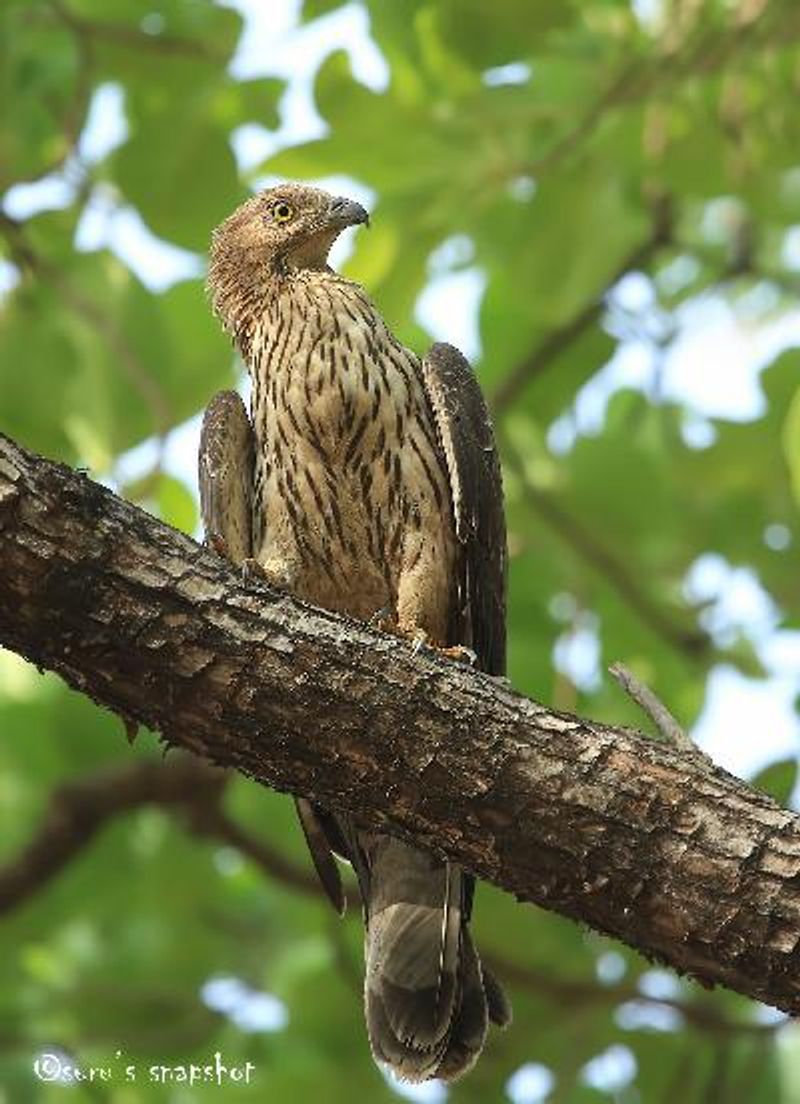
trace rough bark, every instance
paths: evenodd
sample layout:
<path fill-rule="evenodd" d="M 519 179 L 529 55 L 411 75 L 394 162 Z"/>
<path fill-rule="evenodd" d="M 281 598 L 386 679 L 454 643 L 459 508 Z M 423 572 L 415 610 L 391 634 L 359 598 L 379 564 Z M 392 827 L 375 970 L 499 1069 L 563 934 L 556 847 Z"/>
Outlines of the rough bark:
<path fill-rule="evenodd" d="M 432 654 L 414 654 L 406 642 L 241 579 L 224 561 L 77 472 L 34 456 L 0 436 L 0 642 L 126 718 L 158 729 L 166 740 L 281 789 L 304 794 L 447 855 L 517 896 L 586 923 L 709 984 L 717 982 L 793 1013 L 800 1009 L 800 819 L 723 771 L 709 771 L 701 760 L 633 733 L 550 710 L 513 692 L 503 683 Z"/>

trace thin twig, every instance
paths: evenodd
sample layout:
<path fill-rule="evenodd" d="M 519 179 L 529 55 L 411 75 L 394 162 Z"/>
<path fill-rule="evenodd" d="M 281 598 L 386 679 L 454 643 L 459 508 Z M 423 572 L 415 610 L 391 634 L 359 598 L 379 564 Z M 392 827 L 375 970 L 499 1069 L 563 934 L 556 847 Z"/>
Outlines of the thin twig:
<path fill-rule="evenodd" d="M 63 23 L 75 34 L 90 39 L 115 43 L 123 47 L 154 52 L 174 56 L 206 60 L 225 65 L 230 59 L 230 51 L 223 51 L 200 39 L 194 39 L 172 35 L 165 33 L 149 34 L 127 24 L 86 19 L 72 11 L 62 0 L 50 0 L 49 6 Z"/>
<path fill-rule="evenodd" d="M 505 440 L 503 446 L 504 462 L 519 480 L 525 501 L 580 557 L 606 579 L 617 593 L 650 629 L 673 648 L 694 662 L 704 662 L 712 652 L 712 640 L 701 628 L 681 624 L 647 594 L 639 585 L 627 565 L 597 539 L 590 529 L 582 524 L 560 505 L 554 496 L 545 492 L 531 483 L 526 474 L 521 459 Z"/>
<path fill-rule="evenodd" d="M 771 26 L 767 19 L 740 24 L 721 32 L 715 27 L 707 33 L 698 35 L 694 44 L 684 43 L 682 49 L 666 49 L 661 56 L 641 56 L 626 63 L 619 73 L 613 76 L 604 90 L 599 92 L 585 114 L 538 157 L 523 167 L 521 171 L 532 176 L 541 175 L 579 147 L 585 148 L 602 123 L 615 108 L 621 108 L 673 87 L 692 75 L 707 76 L 723 68 L 738 51 L 780 47 L 788 48 L 800 34 L 800 23 L 783 9 Z"/>
<path fill-rule="evenodd" d="M 527 357 L 523 359 L 501 383 L 490 398 L 490 404 L 496 415 L 508 409 L 530 383 L 541 375 L 558 357 L 599 320 L 605 307 L 605 295 L 626 274 L 643 266 L 660 249 L 669 243 L 671 237 L 672 209 L 669 197 L 661 196 L 653 202 L 653 223 L 648 236 L 620 261 L 604 282 L 602 289 L 561 325 L 548 332 Z"/>
<path fill-rule="evenodd" d="M 615 662 L 607 669 L 627 693 L 651 719 L 664 739 L 678 748 L 693 754 L 698 753 L 696 746 L 679 723 L 651 689 L 641 681 L 621 662 Z"/>
<path fill-rule="evenodd" d="M 156 436 L 164 437 L 174 423 L 171 407 L 163 388 L 127 340 L 121 329 L 109 314 L 72 285 L 60 269 L 32 247 L 18 221 L 0 211 L 0 232 L 8 242 L 12 258 L 20 267 L 53 287 L 64 303 L 104 338 L 116 356 L 117 363 L 150 411 Z"/>
<path fill-rule="evenodd" d="M 318 880 L 309 872 L 285 858 L 282 854 L 269 846 L 265 841 L 250 834 L 228 815 L 219 803 L 204 805 L 194 802 L 188 810 L 188 826 L 199 835 L 210 837 L 237 850 L 250 859 L 272 878 L 289 888 L 322 900 L 322 889 Z"/>
<path fill-rule="evenodd" d="M 560 975 L 540 967 L 521 963 L 492 952 L 485 952 L 480 956 L 487 966 L 509 985 L 548 997 L 563 1010 L 572 1011 L 576 1009 L 606 1005 L 615 1008 L 624 1003 L 635 1001 L 647 1005 L 671 1008 L 698 1029 L 723 1036 L 739 1033 L 751 1035 L 761 1038 L 768 1037 L 789 1022 L 789 1017 L 777 1021 L 737 1020 L 729 1019 L 709 1000 L 687 1000 L 672 996 L 652 997 L 641 991 L 635 981 L 626 981 L 613 985 L 602 985 L 589 978 L 581 979 Z"/>

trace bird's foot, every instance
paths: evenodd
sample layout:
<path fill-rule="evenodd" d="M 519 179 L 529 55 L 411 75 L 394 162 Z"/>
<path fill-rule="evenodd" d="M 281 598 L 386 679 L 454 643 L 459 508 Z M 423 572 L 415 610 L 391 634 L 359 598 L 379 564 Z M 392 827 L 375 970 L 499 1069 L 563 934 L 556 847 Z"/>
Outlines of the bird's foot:
<path fill-rule="evenodd" d="M 375 612 L 369 622 L 370 626 L 403 638 L 410 641 L 412 654 L 417 655 L 421 651 L 426 650 L 455 661 L 465 663 L 471 667 L 476 667 L 478 660 L 477 654 L 466 645 L 445 645 L 433 640 L 427 631 L 418 626 L 406 627 L 399 623 L 391 610 L 382 609 Z"/>
<path fill-rule="evenodd" d="M 278 581 L 274 578 L 273 574 L 266 570 L 259 561 L 252 557 L 248 557 L 241 562 L 241 575 L 243 583 L 249 584 L 255 581 L 263 582 L 271 586 L 279 586 Z"/>
<path fill-rule="evenodd" d="M 390 607 L 383 607 L 376 610 L 369 619 L 368 624 L 371 628 L 375 628 L 382 632 L 398 633 L 398 628 L 396 619 Z"/>
<path fill-rule="evenodd" d="M 242 582 L 249 585 L 254 581 L 259 581 L 274 589 L 292 592 L 293 588 L 293 580 L 291 575 L 279 567 L 275 567 L 271 562 L 263 563 L 252 557 L 248 557 L 240 563 Z"/>
<path fill-rule="evenodd" d="M 261 566 L 255 558 L 248 557 L 241 562 L 241 572 L 242 582 L 246 584 L 251 582 L 255 579 L 261 580 L 265 580 L 265 575 Z"/>
<path fill-rule="evenodd" d="M 426 631 L 417 627 L 405 627 L 400 624 L 394 611 L 389 607 L 382 607 L 373 613 L 368 622 L 369 626 L 411 642 L 412 651 L 415 655 L 423 648 L 429 648 L 435 650 Z"/>
<path fill-rule="evenodd" d="M 472 649 L 464 645 L 455 645 L 444 647 L 436 647 L 438 653 L 458 662 L 464 663 L 473 668 L 477 666 L 478 660 L 477 653 Z"/>
<path fill-rule="evenodd" d="M 458 644 L 454 645 L 445 645 L 434 642 L 424 630 L 418 628 L 409 634 L 412 640 L 412 651 L 415 655 L 424 648 L 446 658 L 460 663 L 464 663 L 471 667 L 475 667 L 478 660 L 477 654 L 467 646 Z"/>

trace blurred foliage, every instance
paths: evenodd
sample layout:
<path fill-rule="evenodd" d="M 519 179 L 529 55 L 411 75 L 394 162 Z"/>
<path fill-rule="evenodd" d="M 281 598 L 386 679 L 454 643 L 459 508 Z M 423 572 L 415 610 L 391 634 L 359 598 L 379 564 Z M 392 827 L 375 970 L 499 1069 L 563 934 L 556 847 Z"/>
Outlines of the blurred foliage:
<path fill-rule="evenodd" d="M 751 571 L 775 606 L 775 628 L 799 627 L 800 350 L 788 347 L 762 372 L 762 407 L 747 422 L 705 419 L 659 390 L 661 372 L 703 306 L 723 301 L 745 335 L 781 318 L 796 303 L 800 206 L 800 9 L 795 0 L 540 0 L 405 0 L 363 3 L 390 74 L 386 87 L 369 88 L 354 77 L 347 53 L 329 52 L 316 73 L 313 96 L 326 127 L 322 137 L 283 149 L 245 175 L 237 171 L 230 134 L 242 124 L 279 125 L 281 79 L 236 80 L 229 67 L 243 28 L 237 11 L 202 0 L 6 0 L 2 8 L 0 189 L 59 181 L 63 200 L 22 217 L 0 214 L 7 291 L 0 305 L 0 427 L 28 446 L 93 471 L 178 527 L 195 529 L 194 495 L 162 462 L 169 433 L 239 375 L 229 348 L 206 309 L 200 276 L 163 286 L 155 269 L 145 283 L 109 248 L 76 247 L 82 221 L 97 203 L 136 211 L 152 234 L 201 254 L 212 228 L 263 174 L 320 180 L 343 173 L 375 191 L 372 231 L 359 235 L 346 271 L 364 282 L 399 335 L 419 349 L 429 340 L 413 311 L 428 280 L 474 269 L 482 274 L 479 375 L 494 407 L 504 452 L 511 548 L 510 671 L 515 686 L 542 699 L 607 721 L 642 724 L 634 709 L 607 680 L 584 676 L 556 658 L 584 637 L 597 641 L 599 668 L 621 659 L 647 679 L 687 726 L 703 707 L 709 673 L 722 662 L 758 678 L 762 663 L 751 639 L 686 590 L 687 571 L 707 551 Z M 42 1048 L 112 1071 L 111 1080 L 68 1090 L 73 1101 L 396 1100 L 369 1059 L 360 1010 L 360 926 L 354 914 L 340 926 L 322 904 L 268 877 L 229 846 L 196 838 L 180 817 L 147 807 L 114 822 L 51 883 L 4 917 L 0 960 L 0 1102 L 61 1101 L 67 1089 L 35 1080 L 31 1063 Z M 729 992 L 708 993 L 652 968 L 633 953 L 484 886 L 475 917 L 479 941 L 513 989 L 515 1024 L 492 1039 L 476 1072 L 449 1092 L 451 1101 L 759 1102 L 794 1101 L 800 1091 L 798 1032 Z M 158 754 L 152 736 L 128 749 L 119 722 L 9 655 L 0 655 L 0 826 L 9 859 L 32 836 L 54 785 L 105 764 Z M 306 862 L 289 801 L 236 779 L 225 797 L 232 816 L 301 867 Z M 124 1066 L 204 1062 L 218 1049 L 227 1063 L 256 1064 L 254 1084 L 161 1088 L 124 1081 Z M 246 1029 L 241 1008 L 214 1012 L 200 1000 L 200 987 L 213 976 L 231 976 L 286 1003 L 289 1024 L 275 1031 Z M 583 425 L 575 396 L 621 349 L 647 356 L 651 384 L 642 390 L 617 386 L 592 425 Z M 110 83 L 122 93 L 128 133 L 115 149 L 96 157 L 85 138 L 95 90 Z M 757 783 L 785 802 L 797 778 L 793 758 L 765 768 Z M 120 456 L 147 439 L 154 463 L 132 479 Z M 726 350 L 697 369 L 725 393 Z M 302 20 L 329 19 L 339 0 L 306 0 Z"/>

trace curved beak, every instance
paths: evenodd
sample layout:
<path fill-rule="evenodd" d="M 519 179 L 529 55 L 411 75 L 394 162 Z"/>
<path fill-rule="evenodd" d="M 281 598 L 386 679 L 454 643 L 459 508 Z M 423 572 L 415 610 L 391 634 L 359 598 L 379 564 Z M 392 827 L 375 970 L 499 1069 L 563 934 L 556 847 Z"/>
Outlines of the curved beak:
<path fill-rule="evenodd" d="M 340 229 L 350 226 L 362 224 L 369 225 L 369 216 L 365 208 L 355 201 L 342 197 L 334 197 L 330 203 L 328 215 L 329 224 L 333 227 Z"/>

